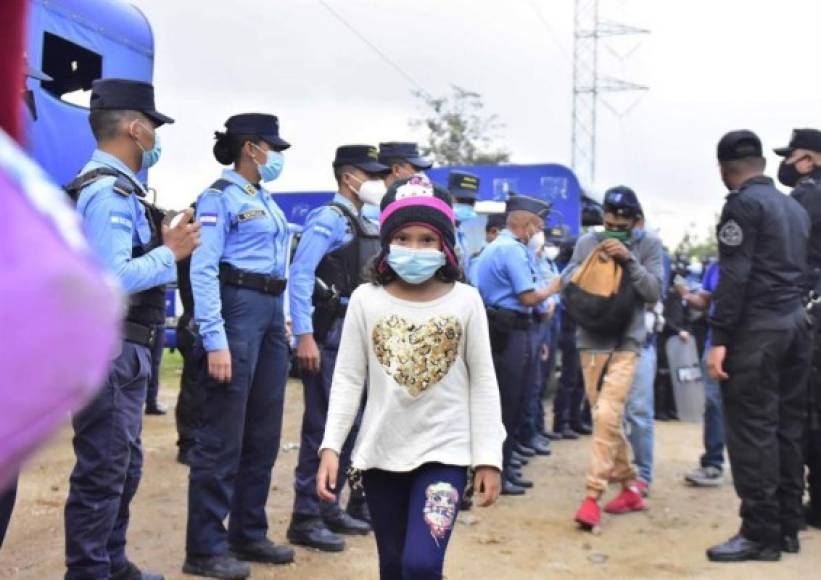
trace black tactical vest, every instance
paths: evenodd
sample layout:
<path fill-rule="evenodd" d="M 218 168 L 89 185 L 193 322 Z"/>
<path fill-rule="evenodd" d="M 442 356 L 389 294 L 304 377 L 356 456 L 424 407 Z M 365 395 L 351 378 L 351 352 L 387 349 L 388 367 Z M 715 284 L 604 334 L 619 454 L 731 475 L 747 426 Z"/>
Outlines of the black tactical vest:
<path fill-rule="evenodd" d="M 129 295 L 129 307 L 125 320 L 147 326 L 159 325 L 165 323 L 166 303 L 165 297 L 166 287 L 162 285 Z M 138 194 L 142 191 L 129 177 L 112 168 L 101 167 L 80 175 L 64 188 L 71 199 L 76 203 L 82 190 L 96 181 L 105 177 L 117 177 L 113 188 L 124 195 Z M 137 258 L 162 245 L 161 234 L 161 228 L 164 215 L 163 211 L 140 198 L 140 203 L 144 206 L 151 231 L 151 236 L 148 244 L 132 247 L 132 258 Z"/>
<path fill-rule="evenodd" d="M 322 280 L 328 288 L 334 287 L 340 297 L 349 297 L 355 288 L 361 284 L 364 278 L 364 269 L 370 259 L 379 253 L 381 248 L 378 229 L 373 225 L 358 217 L 342 204 L 332 202 L 328 204 L 346 218 L 353 236 L 350 242 L 325 256 L 320 262 L 316 271 L 316 277 Z"/>

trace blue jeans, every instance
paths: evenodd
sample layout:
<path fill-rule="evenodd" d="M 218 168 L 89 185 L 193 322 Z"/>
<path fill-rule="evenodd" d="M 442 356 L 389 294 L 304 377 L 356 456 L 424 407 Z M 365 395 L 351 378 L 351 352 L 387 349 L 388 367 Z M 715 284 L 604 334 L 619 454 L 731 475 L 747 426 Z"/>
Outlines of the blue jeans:
<path fill-rule="evenodd" d="M 655 342 L 643 347 L 640 355 L 634 380 L 628 396 L 625 411 L 625 420 L 627 427 L 629 441 L 634 452 L 634 462 L 637 468 L 640 480 L 650 485 L 653 476 L 654 436 L 654 386 L 657 358 Z"/>
<path fill-rule="evenodd" d="M 722 400 L 720 384 L 709 376 L 707 372 L 707 365 L 708 347 L 705 351 L 702 361 L 702 373 L 704 377 L 705 393 L 705 406 L 703 434 L 705 452 L 701 457 L 700 462 L 702 467 L 712 466 L 723 470 L 725 441 L 724 426 L 724 420 L 722 408 Z"/>
<path fill-rule="evenodd" d="M 224 285 L 221 289 L 222 309 L 231 359 L 232 379 L 226 384 L 217 382 L 207 375 L 207 357 L 203 357 L 200 383 L 205 392 L 200 425 L 196 432 L 195 443 L 190 455 L 191 467 L 189 482 L 186 548 L 188 554 L 195 557 L 219 556 L 228 552 L 229 545 L 241 546 L 267 539 L 268 522 L 265 509 L 271 484 L 272 469 L 279 451 L 285 390 L 288 370 L 288 344 L 286 340 L 282 296 L 274 296 L 249 289 Z M 229 516 L 227 531 L 223 521 Z"/>
<path fill-rule="evenodd" d="M 410 471 L 401 473 L 370 469 L 363 472 L 363 481 L 377 545 L 381 580 L 432 580 L 441 579 L 444 560 L 449 540 L 454 527 L 467 477 L 467 469 L 463 466 L 458 466 L 429 463 Z"/>

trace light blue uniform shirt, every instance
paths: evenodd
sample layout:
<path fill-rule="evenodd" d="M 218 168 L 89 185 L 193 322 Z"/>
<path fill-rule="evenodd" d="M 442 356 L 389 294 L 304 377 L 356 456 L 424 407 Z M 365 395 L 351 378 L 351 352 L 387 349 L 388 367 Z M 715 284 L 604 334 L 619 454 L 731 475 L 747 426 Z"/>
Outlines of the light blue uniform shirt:
<path fill-rule="evenodd" d="M 210 189 L 203 192 L 197 200 L 196 216 L 201 225 L 201 244 L 192 255 L 190 276 L 195 306 L 194 316 L 206 351 L 225 350 L 228 346 L 221 310 L 219 271 L 220 263 L 224 262 L 242 271 L 284 278 L 288 256 L 288 230 L 285 215 L 273 199 L 271 193 L 258 185 L 252 184 L 234 170 L 227 169 L 222 172 L 222 178 L 232 183 L 222 192 Z"/>
<path fill-rule="evenodd" d="M 553 279 L 559 275 L 558 270 L 554 263 L 549 260 L 545 256 L 539 257 L 534 256 L 533 259 L 536 267 L 537 287 L 540 289 L 546 287 Z M 560 299 L 557 293 L 535 307 L 537 312 L 542 313 L 547 313 L 551 304 L 558 306 Z"/>
<path fill-rule="evenodd" d="M 354 236 L 347 218 L 336 209 L 327 205 L 323 205 L 313 210 L 307 215 L 303 231 L 291 267 L 288 291 L 293 330 L 295 336 L 313 333 L 312 315 L 313 311 L 312 300 L 315 284 L 315 272 L 324 256 L 351 242 Z M 343 205 L 356 215 L 358 212 L 351 201 L 337 193 L 332 201 Z"/>
<path fill-rule="evenodd" d="M 126 294 L 137 293 L 154 287 L 174 282 L 176 278 L 175 256 L 167 246 L 160 246 L 138 258 L 132 258 L 133 248 L 147 245 L 151 239 L 151 228 L 144 208 L 135 194 L 124 195 L 113 189 L 117 177 L 102 177 L 80 191 L 77 208 L 83 219 L 83 226 L 90 245 L 106 270 L 112 273 Z M 126 175 L 144 191 L 139 180 L 129 167 L 112 155 L 96 149 L 89 163 L 82 169 L 81 174 L 104 166 L 112 168 Z"/>
<path fill-rule="evenodd" d="M 515 310 L 524 313 L 530 313 L 532 309 L 519 302 L 518 295 L 536 289 L 536 278 L 531 256 L 525 244 L 514 238 L 511 232 L 505 228 L 495 240 L 484 249 L 479 259 L 477 270 L 477 286 L 486 306 Z"/>

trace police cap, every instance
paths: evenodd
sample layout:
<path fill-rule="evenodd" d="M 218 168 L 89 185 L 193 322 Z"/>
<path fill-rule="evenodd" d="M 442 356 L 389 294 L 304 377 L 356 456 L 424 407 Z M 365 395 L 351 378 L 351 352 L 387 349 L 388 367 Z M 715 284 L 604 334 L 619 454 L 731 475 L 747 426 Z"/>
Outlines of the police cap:
<path fill-rule="evenodd" d="M 814 129 L 794 129 L 788 146 L 774 149 L 775 153 L 780 156 L 785 157 L 789 156 L 794 149 L 803 149 L 816 152 L 821 153 L 821 131 Z"/>
<path fill-rule="evenodd" d="M 278 117 L 274 115 L 258 113 L 247 113 L 232 116 L 225 122 L 226 132 L 227 135 L 241 136 L 256 136 L 262 139 L 270 145 L 274 150 L 281 151 L 288 149 L 291 145 L 279 136 L 279 132 Z"/>
<path fill-rule="evenodd" d="M 534 214 L 543 219 L 545 219 L 549 213 L 551 208 L 550 204 L 542 200 L 535 198 L 511 193 L 507 200 L 506 209 L 506 213 L 510 213 L 514 211 L 525 211 Z"/>
<path fill-rule="evenodd" d="M 333 164 L 334 168 L 349 165 L 356 167 L 370 174 L 383 174 L 390 171 L 389 167 L 379 162 L 379 153 L 376 147 L 368 145 L 347 145 L 338 147 Z"/>
<path fill-rule="evenodd" d="M 719 142 L 717 148 L 717 157 L 719 161 L 730 161 L 748 158 L 763 157 L 763 150 L 761 142 L 757 135 L 751 131 L 747 130 L 738 130 L 727 133 L 723 136 Z"/>
<path fill-rule="evenodd" d="M 158 112 L 155 107 L 154 88 L 152 84 L 146 82 L 126 79 L 108 78 L 110 79 L 97 79 L 92 84 L 92 93 L 89 106 L 92 111 L 99 110 L 126 110 L 139 111 L 148 117 L 159 126 L 168 123 L 173 123 L 174 119 Z"/>
<path fill-rule="evenodd" d="M 416 143 L 408 142 L 385 142 L 379 144 L 379 162 L 387 165 L 390 160 L 398 158 L 406 161 L 418 169 L 427 169 L 432 166 L 432 162 L 421 156 Z"/>
<path fill-rule="evenodd" d="M 449 173 L 448 180 L 448 189 L 453 197 L 457 199 L 477 199 L 480 181 L 477 175 L 467 172 L 455 170 Z"/>

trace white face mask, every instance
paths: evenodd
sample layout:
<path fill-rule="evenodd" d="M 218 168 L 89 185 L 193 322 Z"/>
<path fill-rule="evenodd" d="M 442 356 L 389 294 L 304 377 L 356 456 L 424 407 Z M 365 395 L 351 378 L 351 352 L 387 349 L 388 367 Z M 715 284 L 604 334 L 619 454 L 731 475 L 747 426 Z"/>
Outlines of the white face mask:
<path fill-rule="evenodd" d="M 556 246 L 546 246 L 544 249 L 544 254 L 546 258 L 550 261 L 555 261 L 558 257 L 560 253 L 560 248 Z"/>
<path fill-rule="evenodd" d="M 528 246 L 532 251 L 536 252 L 540 250 L 544 246 L 545 242 L 545 236 L 544 231 L 540 230 L 530 238 L 528 242 Z"/>
<path fill-rule="evenodd" d="M 384 196 L 387 190 L 383 180 L 379 179 L 371 179 L 363 182 L 351 175 L 355 179 L 361 183 L 356 193 L 357 195 L 363 203 L 373 205 L 379 207 L 382 199 Z"/>

